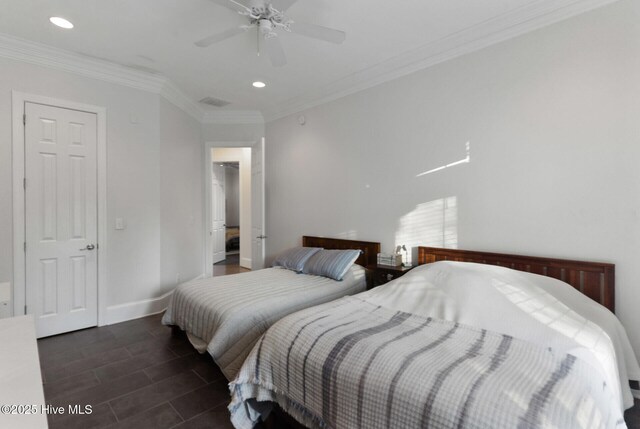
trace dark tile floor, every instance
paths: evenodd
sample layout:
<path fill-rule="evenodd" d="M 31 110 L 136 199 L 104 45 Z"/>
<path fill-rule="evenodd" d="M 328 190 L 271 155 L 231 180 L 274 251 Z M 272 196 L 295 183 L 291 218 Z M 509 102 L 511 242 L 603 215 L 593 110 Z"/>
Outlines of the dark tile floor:
<path fill-rule="evenodd" d="M 624 416 L 626 422 L 629 429 L 640 429 L 640 400 L 635 399 L 634 403 L 634 407 L 633 407 L 626 411 Z"/>
<path fill-rule="evenodd" d="M 161 314 L 114 325 L 88 329 L 38 340 L 46 403 L 57 406 L 92 405 L 93 413 L 85 415 L 49 415 L 50 429 L 95 428 L 152 428 L 157 429 L 232 428 L 226 408 L 229 398 L 226 380 L 208 354 L 200 355 L 190 345 L 185 335 L 160 324 Z"/>

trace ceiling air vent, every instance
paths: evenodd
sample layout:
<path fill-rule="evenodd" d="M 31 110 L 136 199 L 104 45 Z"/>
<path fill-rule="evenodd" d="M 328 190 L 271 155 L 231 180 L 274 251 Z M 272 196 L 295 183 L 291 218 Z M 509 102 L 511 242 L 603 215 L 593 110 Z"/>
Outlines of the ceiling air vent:
<path fill-rule="evenodd" d="M 222 107 L 230 104 L 230 102 L 223 100 L 211 97 L 206 97 L 198 101 L 201 103 L 217 107 Z"/>

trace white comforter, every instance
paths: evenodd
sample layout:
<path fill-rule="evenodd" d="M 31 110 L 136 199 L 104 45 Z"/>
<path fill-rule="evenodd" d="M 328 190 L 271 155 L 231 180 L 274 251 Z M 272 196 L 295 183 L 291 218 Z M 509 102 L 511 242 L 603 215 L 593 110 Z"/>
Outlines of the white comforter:
<path fill-rule="evenodd" d="M 633 399 L 627 380 L 640 380 L 640 368 L 623 327 L 616 317 L 607 309 L 583 295 L 567 284 L 556 279 L 495 266 L 445 261 L 419 266 L 397 280 L 359 295 L 361 299 L 381 306 L 414 314 L 457 322 L 506 334 L 575 355 L 589 363 L 600 372 L 616 395 L 622 410 L 633 406 Z"/>

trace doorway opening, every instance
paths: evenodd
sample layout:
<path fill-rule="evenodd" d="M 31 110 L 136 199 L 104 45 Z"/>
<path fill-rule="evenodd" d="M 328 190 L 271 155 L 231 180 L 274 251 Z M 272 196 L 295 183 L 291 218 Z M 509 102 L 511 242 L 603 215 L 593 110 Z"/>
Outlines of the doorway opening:
<path fill-rule="evenodd" d="M 259 140 L 251 142 L 207 142 L 204 147 L 205 187 L 205 211 L 204 222 L 205 246 L 204 270 L 207 277 L 264 268 L 265 244 L 266 237 L 264 216 L 265 212 L 264 155 L 264 137 Z M 236 225 L 232 212 L 234 206 L 231 195 L 227 196 L 226 190 L 232 190 L 234 179 L 230 178 L 230 186 L 226 186 L 227 176 L 232 176 L 236 163 L 238 180 L 238 220 Z M 229 263 L 233 254 L 227 255 L 227 242 L 229 241 L 229 252 L 234 252 L 233 233 L 237 233 L 238 253 L 238 263 Z M 229 216 L 227 220 L 227 202 L 229 202 Z M 227 239 L 227 226 L 231 227 Z M 238 226 L 236 231 L 231 228 Z"/>
<path fill-rule="evenodd" d="M 251 248 L 246 242 L 251 230 L 251 153 L 250 148 L 211 148 L 211 222 L 210 231 L 212 251 L 212 275 L 225 275 L 248 271 L 251 266 Z"/>

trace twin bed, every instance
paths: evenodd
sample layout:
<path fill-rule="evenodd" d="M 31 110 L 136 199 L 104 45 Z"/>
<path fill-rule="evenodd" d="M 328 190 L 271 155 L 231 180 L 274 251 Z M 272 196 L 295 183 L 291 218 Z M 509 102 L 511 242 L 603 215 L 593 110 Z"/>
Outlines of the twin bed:
<path fill-rule="evenodd" d="M 304 274 L 288 269 L 276 267 L 228 276 L 216 277 L 194 281 L 179 286 L 174 293 L 171 304 L 163 317 L 163 324 L 177 326 L 186 332 L 190 341 L 199 352 L 208 352 L 229 380 L 233 379 L 247 356 L 260 337 L 273 323 L 287 315 L 303 309 L 364 291 L 367 287 L 364 267 L 375 262 L 380 247 L 380 243 L 304 236 L 303 247 L 342 250 L 354 249 L 362 252 L 344 278 L 340 282 L 324 277 Z"/>
<path fill-rule="evenodd" d="M 640 379 L 640 370 L 623 328 L 613 314 L 614 265 L 444 249 L 419 248 L 419 266 L 396 281 L 354 296 L 346 296 L 298 311 L 261 327 L 250 353 L 233 366 L 231 417 L 236 428 L 251 428 L 277 406 L 309 428 L 459 427 L 464 428 L 500 427 L 624 428 L 623 410 L 633 404 L 627 381 Z"/>

